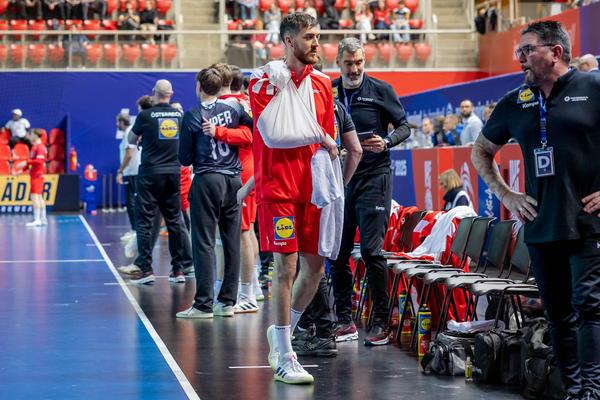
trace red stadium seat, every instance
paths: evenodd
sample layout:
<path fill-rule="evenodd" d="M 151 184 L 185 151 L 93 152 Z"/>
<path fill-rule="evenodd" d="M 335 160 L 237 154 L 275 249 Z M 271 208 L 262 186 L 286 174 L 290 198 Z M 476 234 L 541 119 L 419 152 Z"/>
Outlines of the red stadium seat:
<path fill-rule="evenodd" d="M 107 0 L 106 5 L 107 3 L 107 15 L 110 16 L 117 10 L 118 6 L 118 0 Z"/>
<path fill-rule="evenodd" d="M 9 21 L 7 20 L 0 20 L 0 31 L 8 31 L 9 29 Z M 2 39 L 3 35 L 0 35 L 0 39 Z"/>
<path fill-rule="evenodd" d="M 278 0 L 277 2 L 278 6 L 280 9 L 282 14 L 286 14 L 292 6 L 292 0 Z"/>
<path fill-rule="evenodd" d="M 161 51 L 161 55 L 163 62 L 167 65 L 171 63 L 176 57 L 177 53 L 177 46 L 174 44 L 161 44 L 160 47 Z"/>
<path fill-rule="evenodd" d="M 279 44 L 278 45 L 274 45 L 270 48 L 269 53 L 269 59 L 272 60 L 276 60 L 282 58 L 284 55 L 284 50 L 283 45 Z"/>
<path fill-rule="evenodd" d="M 55 160 L 51 161 L 48 166 L 48 173 L 51 174 L 61 174 L 65 173 L 65 166 L 63 161 Z"/>
<path fill-rule="evenodd" d="M 274 2 L 274 0 L 259 0 L 259 8 L 262 12 L 266 12 Z"/>
<path fill-rule="evenodd" d="M 0 0 L 0 15 L 4 14 L 4 13 L 8 7 L 9 0 Z"/>
<path fill-rule="evenodd" d="M 137 11 L 137 2 L 134 0 L 119 0 L 119 9 L 121 12 L 125 12 L 126 10 L 126 5 L 127 3 L 131 3 L 134 11 Z"/>
<path fill-rule="evenodd" d="M 0 175 L 10 175 L 11 171 L 10 170 L 10 165 L 9 161 L 4 160 L 0 160 Z"/>
<path fill-rule="evenodd" d="M 116 45 L 112 43 L 108 43 L 103 45 L 104 51 L 104 59 L 109 63 L 112 65 L 115 65 L 117 59 L 120 54 L 120 48 Z"/>
<path fill-rule="evenodd" d="M 65 140 L 64 136 L 64 132 L 59 128 L 54 128 L 50 130 L 49 139 L 49 143 L 50 145 L 55 144 L 64 144 Z"/>
<path fill-rule="evenodd" d="M 350 19 L 341 19 L 343 20 L 339 20 L 339 28 L 342 29 L 351 29 L 353 26 L 353 21 Z"/>
<path fill-rule="evenodd" d="M 412 58 L 414 49 L 412 45 L 404 43 L 400 43 L 396 45 L 397 58 L 398 57 L 401 62 L 406 63 Z"/>
<path fill-rule="evenodd" d="M 46 49 L 45 45 L 41 44 L 30 44 L 28 47 L 28 58 L 31 63 L 35 66 L 41 65 L 45 57 Z"/>
<path fill-rule="evenodd" d="M 130 66 L 135 64 L 138 59 L 139 59 L 141 54 L 141 50 L 139 45 L 135 44 L 127 45 L 129 44 L 125 44 L 122 46 L 123 50 L 123 57 L 125 60 Z"/>
<path fill-rule="evenodd" d="M 151 65 L 158 59 L 159 55 L 159 49 L 158 45 L 154 44 L 143 44 L 142 47 L 142 57 L 145 64 L 150 65 Z"/>
<path fill-rule="evenodd" d="M 12 159 L 16 161 L 17 160 L 28 160 L 30 156 L 29 149 L 29 148 L 26 144 L 22 143 L 16 143 L 13 149 L 12 154 Z"/>
<path fill-rule="evenodd" d="M 29 30 L 32 31 L 43 31 L 47 29 L 46 23 L 45 20 L 31 20 L 33 21 L 29 21 Z M 33 35 L 34 40 L 38 40 L 40 39 L 40 35 Z"/>
<path fill-rule="evenodd" d="M 27 20 L 10 20 L 9 25 L 10 23 L 10 29 L 13 31 L 26 31 L 27 29 Z M 21 35 L 16 35 L 14 36 L 15 40 L 19 40 L 21 39 Z"/>
<path fill-rule="evenodd" d="M 7 50 L 5 45 L 1 44 L 0 45 L 0 63 L 4 63 L 6 61 L 7 57 Z"/>
<path fill-rule="evenodd" d="M 321 47 L 322 47 L 323 58 L 326 62 L 330 64 L 334 63 L 336 58 L 338 49 L 337 50 L 337 45 L 330 43 L 323 43 Z"/>
<path fill-rule="evenodd" d="M 356 11 L 357 4 L 357 0 L 350 0 L 349 3 L 350 9 L 353 13 L 355 9 Z"/>
<path fill-rule="evenodd" d="M 175 25 L 174 21 L 169 19 L 164 19 L 166 20 L 159 20 L 158 22 L 158 26 L 162 26 L 163 27 L 167 26 L 172 27 Z"/>
<path fill-rule="evenodd" d="M 13 64 L 18 65 L 22 64 L 23 60 L 25 59 L 26 53 L 26 47 L 20 44 L 11 44 L 10 47 L 10 59 Z"/>
<path fill-rule="evenodd" d="M 76 28 L 77 29 L 81 29 L 83 25 L 83 21 L 79 19 L 74 19 L 72 20 L 69 19 L 65 20 L 65 30 L 71 30 L 71 29 L 74 25 Z"/>
<path fill-rule="evenodd" d="M 239 20 L 230 20 L 227 25 L 227 29 L 230 31 L 235 31 L 239 30 L 240 24 L 241 26 L 241 21 Z"/>
<path fill-rule="evenodd" d="M 91 43 L 93 44 L 88 44 L 86 47 L 86 59 L 89 64 L 96 64 L 102 57 L 102 45 L 98 43 Z"/>
<path fill-rule="evenodd" d="M 8 144 L 6 143 L 4 144 L 0 144 L 0 160 L 4 161 L 8 161 L 11 160 L 12 156 L 11 154 L 11 150 Z"/>
<path fill-rule="evenodd" d="M 377 52 L 376 46 L 372 43 L 367 43 L 369 44 L 365 44 L 364 48 L 365 56 L 365 62 L 368 63 L 373 60 Z"/>
<path fill-rule="evenodd" d="M 140 10 L 140 11 L 145 9 L 146 0 L 138 0 L 138 10 Z"/>
<path fill-rule="evenodd" d="M 55 160 L 59 160 L 64 161 L 65 159 L 65 154 L 64 145 L 62 144 L 54 144 L 49 147 L 48 160 L 52 161 Z"/>
<path fill-rule="evenodd" d="M 108 31 L 113 31 L 117 30 L 118 25 L 118 21 L 116 20 L 103 20 L 101 24 L 102 25 L 102 29 Z"/>
<path fill-rule="evenodd" d="M 156 10 L 161 14 L 167 14 L 171 8 L 172 6 L 172 0 L 157 0 L 156 3 Z"/>
<path fill-rule="evenodd" d="M 381 60 L 387 64 L 389 63 L 393 49 L 392 45 L 389 43 L 381 43 L 378 45 L 379 49 L 379 56 Z"/>
<path fill-rule="evenodd" d="M 431 47 L 426 43 L 418 43 L 416 44 L 415 45 L 415 51 L 416 57 L 419 61 L 424 62 L 426 62 L 429 57 L 431 53 Z"/>
<path fill-rule="evenodd" d="M 423 20 L 421 19 L 410 19 L 409 21 L 409 25 L 410 29 L 422 29 L 423 25 Z"/>
<path fill-rule="evenodd" d="M 57 44 L 49 44 L 48 47 L 48 60 L 49 60 L 51 64 L 56 65 L 61 64 L 64 60 L 65 49 L 61 45 Z"/>
<path fill-rule="evenodd" d="M 305 0 L 296 0 L 295 3 L 295 5 L 296 9 L 301 8 L 299 9 L 304 9 L 305 5 Z"/>
<path fill-rule="evenodd" d="M 83 29 L 89 31 L 94 31 L 102 30 L 101 21 L 99 20 L 85 20 L 83 24 Z M 95 35 L 87 35 L 87 36 L 90 40 L 94 40 L 95 39 Z"/>
<path fill-rule="evenodd" d="M 415 15 L 414 14 L 417 9 L 419 5 L 419 0 L 405 0 L 405 4 L 407 8 L 411 11 L 411 15 Z"/>
<path fill-rule="evenodd" d="M 341 12 L 342 11 L 346 8 L 346 0 L 335 0 L 334 7 L 337 10 Z"/>
<path fill-rule="evenodd" d="M 11 134 L 9 130 L 5 128 L 0 128 L 0 145 L 8 144 L 11 136 Z"/>
<path fill-rule="evenodd" d="M 324 2 L 324 0 L 314 0 L 314 7 L 317 11 L 319 15 L 323 14 L 325 9 Z"/>

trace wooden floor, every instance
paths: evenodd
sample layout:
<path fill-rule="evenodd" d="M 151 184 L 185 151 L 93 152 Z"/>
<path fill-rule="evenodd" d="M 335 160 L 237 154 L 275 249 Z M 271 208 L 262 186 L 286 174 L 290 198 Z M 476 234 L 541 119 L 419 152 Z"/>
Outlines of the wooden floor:
<path fill-rule="evenodd" d="M 443 378 L 423 375 L 419 370 L 416 358 L 394 346 L 367 348 L 359 341 L 339 344 L 337 358 L 301 358 L 301 362 L 315 377 L 315 385 L 295 386 L 274 382 L 266 360 L 268 349 L 265 334 L 269 321 L 269 301 L 264 301 L 258 314 L 237 315 L 233 318 L 196 321 L 177 320 L 174 313 L 189 306 L 193 297 L 194 279 L 189 277 L 185 284 L 170 284 L 167 278 L 170 267 L 166 238 L 160 238 L 154 253 L 154 270 L 158 277 L 154 286 L 131 286 L 113 268 L 126 263 L 118 236 L 128 230 L 126 213 L 100 213 L 97 217 L 51 216 L 49 226 L 42 228 L 25 228 L 29 216 L 0 216 L 0 236 L 5 244 L 0 249 L 0 344 L 0 399 L 171 399 L 190 398 L 213 399 L 342 399 L 347 400 L 394 399 L 491 399 L 521 399 L 520 395 L 502 388 L 466 384 L 462 378 Z"/>

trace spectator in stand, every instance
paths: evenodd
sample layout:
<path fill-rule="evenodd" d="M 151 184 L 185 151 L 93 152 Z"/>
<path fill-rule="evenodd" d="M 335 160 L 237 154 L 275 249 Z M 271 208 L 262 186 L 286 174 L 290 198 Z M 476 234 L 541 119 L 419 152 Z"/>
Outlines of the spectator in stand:
<path fill-rule="evenodd" d="M 315 18 L 316 19 L 318 18 L 318 14 L 316 9 L 312 0 L 306 0 L 304 7 L 304 13 L 305 13 Z"/>
<path fill-rule="evenodd" d="M 463 184 L 459 175 L 454 169 L 448 169 L 441 174 L 439 178 L 440 184 L 445 193 L 443 197 L 444 203 L 443 210 L 448 211 L 458 206 L 468 206 L 472 208 L 473 206 L 469 196 L 463 187 Z"/>
<path fill-rule="evenodd" d="M 257 0 L 236 0 L 239 4 L 240 8 L 240 15 L 242 20 L 256 20 L 256 9 L 258 2 Z"/>
<path fill-rule="evenodd" d="M 452 115 L 447 115 L 443 120 L 442 129 L 434 136 L 433 141 L 434 146 L 457 146 L 461 144 L 459 135 L 456 130 L 456 118 Z"/>
<path fill-rule="evenodd" d="M 474 20 L 475 27 L 477 32 L 483 36 L 486 32 L 486 22 L 487 18 L 486 13 L 486 8 L 482 7 L 478 9 L 477 15 Z"/>
<path fill-rule="evenodd" d="M 24 143 L 31 147 L 31 143 L 27 137 L 30 128 L 30 124 L 28 120 L 22 117 L 24 115 L 20 109 L 13 109 L 12 112 L 12 119 L 5 124 L 5 128 L 9 129 L 11 133 L 11 137 L 9 143 L 11 148 L 13 148 L 15 144 L 19 142 Z"/>
<path fill-rule="evenodd" d="M 147 31 L 152 32 L 156 31 L 158 22 L 158 18 L 157 14 L 153 0 L 147 0 L 145 4 L 145 8 L 140 14 L 139 21 L 140 19 L 140 29 L 143 31 Z M 152 35 L 144 36 L 147 42 L 153 43 Z"/>
<path fill-rule="evenodd" d="M 79 66 L 84 64 L 86 53 L 86 46 L 88 45 L 88 41 L 87 36 L 80 33 L 77 33 L 78 29 L 76 25 L 72 25 L 69 35 L 65 35 L 65 39 L 63 39 L 63 45 L 67 52 L 67 57 L 70 57 L 70 66 Z"/>
<path fill-rule="evenodd" d="M 26 12 L 28 19 L 34 19 L 39 20 L 43 19 L 42 6 L 42 0 L 24 0 Z"/>
<path fill-rule="evenodd" d="M 118 26 L 117 24 L 119 30 L 135 30 L 139 29 L 140 25 L 140 17 L 136 11 L 133 8 L 132 4 L 128 1 L 126 4 L 126 11 L 119 14 L 118 19 Z"/>
<path fill-rule="evenodd" d="M 373 25 L 376 30 L 385 30 L 390 29 L 390 11 L 386 5 L 385 0 L 379 0 L 377 7 L 374 11 L 373 16 Z M 379 35 L 379 40 L 384 38 L 388 35 Z"/>
<path fill-rule="evenodd" d="M 577 69 L 583 72 L 590 72 L 599 73 L 598 62 L 597 58 L 594 55 L 590 54 L 585 54 L 579 58 L 578 67 Z"/>
<path fill-rule="evenodd" d="M 358 3 L 355 14 L 356 28 L 361 31 L 360 38 L 363 44 L 367 42 L 367 38 L 372 41 L 375 37 L 372 33 L 372 26 L 373 16 L 366 0 L 362 0 L 362 1 Z"/>
<path fill-rule="evenodd" d="M 483 123 L 479 117 L 474 113 L 474 109 L 473 104 L 470 100 L 466 99 L 460 103 L 460 112 L 462 117 L 462 121 L 463 127 L 460 133 L 460 141 L 462 145 L 472 145 L 480 133 L 483 126 Z"/>
<path fill-rule="evenodd" d="M 65 10 L 66 18 L 69 19 L 83 19 L 82 5 L 81 0 L 65 0 Z"/>
<path fill-rule="evenodd" d="M 394 10 L 394 20 L 390 28 L 395 32 L 392 35 L 394 43 L 398 43 L 400 42 L 404 43 L 409 42 L 409 33 L 399 33 L 405 30 L 405 32 L 410 30 L 409 22 L 410 14 L 410 10 L 401 2 L 398 8 Z"/>
<path fill-rule="evenodd" d="M 484 125 L 486 124 L 490 117 L 492 113 L 496 106 L 496 103 L 494 102 L 491 103 L 485 106 L 483 113 L 483 121 Z"/>
<path fill-rule="evenodd" d="M 82 19 L 85 20 L 89 18 L 90 12 L 90 4 L 92 12 L 98 14 L 98 19 L 105 19 L 107 10 L 107 5 L 106 0 L 81 0 L 82 14 Z"/>
<path fill-rule="evenodd" d="M 433 141 L 434 133 L 433 124 L 430 118 L 424 118 L 422 121 L 421 129 L 416 131 L 411 137 L 413 141 L 413 148 L 429 148 L 433 147 Z"/>
<path fill-rule="evenodd" d="M 43 0 L 43 18 L 47 20 L 59 20 L 57 19 L 66 20 L 65 7 L 65 0 Z"/>
<path fill-rule="evenodd" d="M 276 3 L 272 3 L 268 11 L 264 13 L 263 20 L 264 20 L 265 28 L 270 32 L 267 36 L 267 42 L 275 44 L 279 44 L 279 31 L 282 17 L 281 12 L 279 8 Z"/>

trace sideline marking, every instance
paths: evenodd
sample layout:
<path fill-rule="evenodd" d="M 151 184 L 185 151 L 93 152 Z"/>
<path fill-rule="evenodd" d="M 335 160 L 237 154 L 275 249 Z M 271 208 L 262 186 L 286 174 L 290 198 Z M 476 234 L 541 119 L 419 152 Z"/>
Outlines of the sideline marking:
<path fill-rule="evenodd" d="M 31 263 L 73 263 L 94 262 L 104 262 L 104 259 L 62 259 L 64 260 L 58 259 L 53 260 L 0 260 L 0 264 L 8 264 Z"/>
<path fill-rule="evenodd" d="M 97 247 L 110 270 L 114 276 L 142 322 L 177 379 L 189 399 L 200 400 L 197 394 L 183 372 L 177 364 L 173 357 L 145 314 L 127 286 L 115 268 L 114 265 L 103 248 L 94 232 L 83 216 L 79 214 L 79 218 Z"/>
<path fill-rule="evenodd" d="M 259 365 L 261 366 L 230 366 L 227 368 L 232 369 L 264 369 L 268 368 L 272 368 L 268 365 L 262 366 L 264 365 Z M 318 365 L 314 364 L 310 364 L 308 365 L 302 365 L 302 367 L 307 368 L 318 368 Z"/>

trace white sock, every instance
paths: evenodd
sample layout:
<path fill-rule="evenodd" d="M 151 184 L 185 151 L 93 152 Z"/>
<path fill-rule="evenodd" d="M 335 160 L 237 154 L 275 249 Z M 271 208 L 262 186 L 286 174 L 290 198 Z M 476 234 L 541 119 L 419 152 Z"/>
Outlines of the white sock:
<path fill-rule="evenodd" d="M 292 308 L 291 309 L 291 331 L 293 332 L 297 325 L 303 313 L 303 311 L 298 311 Z"/>
<path fill-rule="evenodd" d="M 216 281 L 215 279 L 214 290 L 214 300 L 216 301 L 220 292 L 223 281 L 219 279 L 217 279 Z"/>
<path fill-rule="evenodd" d="M 40 219 L 40 209 L 36 208 L 34 208 L 33 211 L 34 221 L 39 221 Z"/>
<path fill-rule="evenodd" d="M 255 294 L 260 293 L 262 289 L 259 280 L 259 267 L 260 266 L 256 265 L 254 267 L 254 278 L 253 283 L 255 291 Z"/>
<path fill-rule="evenodd" d="M 280 356 L 293 352 L 291 341 L 291 332 L 290 325 L 285 326 L 275 326 L 276 341 L 277 341 Z"/>
<path fill-rule="evenodd" d="M 252 283 L 242 283 L 241 286 L 240 295 L 243 296 L 253 303 L 256 303 L 256 299 L 253 288 Z"/>
<path fill-rule="evenodd" d="M 45 206 L 40 209 L 41 215 L 41 219 L 42 221 L 46 221 L 46 208 Z"/>

